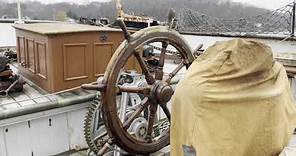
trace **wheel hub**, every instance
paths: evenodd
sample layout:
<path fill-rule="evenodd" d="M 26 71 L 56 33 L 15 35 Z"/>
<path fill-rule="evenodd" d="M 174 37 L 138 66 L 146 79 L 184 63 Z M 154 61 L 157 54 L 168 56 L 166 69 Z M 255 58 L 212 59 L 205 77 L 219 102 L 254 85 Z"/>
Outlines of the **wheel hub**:
<path fill-rule="evenodd" d="M 157 82 L 156 82 L 152 90 L 152 97 L 157 100 L 157 102 L 161 103 L 161 104 L 169 102 L 174 92 L 172 87 L 165 82 L 159 81 Z"/>
<path fill-rule="evenodd" d="M 135 121 L 133 122 L 128 130 L 131 134 L 132 134 L 137 138 L 144 140 L 147 134 L 147 131 L 148 123 L 146 119 L 142 117 L 138 117 L 140 118 L 135 119 Z"/>

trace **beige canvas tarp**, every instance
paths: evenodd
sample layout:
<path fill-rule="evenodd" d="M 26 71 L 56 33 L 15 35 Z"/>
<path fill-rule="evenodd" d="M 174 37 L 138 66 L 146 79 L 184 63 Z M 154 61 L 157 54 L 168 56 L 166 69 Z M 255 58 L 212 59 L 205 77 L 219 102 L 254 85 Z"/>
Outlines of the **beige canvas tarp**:
<path fill-rule="evenodd" d="M 271 48 L 259 42 L 239 39 L 229 41 L 216 43 L 207 49 L 205 53 L 198 58 L 190 67 L 184 78 L 177 86 L 173 100 L 171 134 L 171 156 L 184 156 L 182 145 L 193 146 L 199 156 L 278 156 L 279 154 L 287 144 L 295 127 L 296 113 L 295 103 L 291 93 L 289 84 L 284 67 L 273 60 Z"/>

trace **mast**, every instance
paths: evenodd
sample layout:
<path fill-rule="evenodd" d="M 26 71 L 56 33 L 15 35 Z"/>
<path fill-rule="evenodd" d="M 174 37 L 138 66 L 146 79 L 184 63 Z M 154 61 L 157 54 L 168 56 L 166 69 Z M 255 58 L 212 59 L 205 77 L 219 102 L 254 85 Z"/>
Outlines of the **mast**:
<path fill-rule="evenodd" d="M 21 8 L 21 3 L 20 5 L 21 1 L 20 3 L 21 0 L 17 0 L 17 9 L 18 19 L 17 23 L 25 23 L 22 21 Z"/>
<path fill-rule="evenodd" d="M 123 18 L 124 14 L 121 3 L 121 0 L 116 0 L 117 16 L 117 18 Z"/>

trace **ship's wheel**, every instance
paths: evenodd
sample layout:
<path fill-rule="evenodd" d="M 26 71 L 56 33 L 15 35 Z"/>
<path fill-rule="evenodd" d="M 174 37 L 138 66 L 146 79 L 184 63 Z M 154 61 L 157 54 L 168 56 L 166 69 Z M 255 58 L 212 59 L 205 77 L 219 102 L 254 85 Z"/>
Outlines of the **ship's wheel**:
<path fill-rule="evenodd" d="M 122 21 L 118 21 L 125 35 L 125 41 L 123 41 L 114 54 L 107 67 L 103 80 L 102 79 L 97 86 L 83 85 L 83 88 L 88 89 L 95 89 L 101 92 L 102 115 L 109 138 L 108 140 L 102 148 L 107 148 L 110 144 L 114 143 L 126 152 L 133 154 L 139 154 L 143 155 L 155 152 L 168 145 L 170 142 L 169 128 L 160 132 L 156 132 L 154 128 L 160 128 L 156 125 L 165 120 L 164 119 L 160 119 L 157 112 L 161 111 L 169 123 L 171 117 L 170 110 L 167 104 L 168 104 L 174 94 L 174 90 L 171 84 L 172 79 L 176 76 L 181 69 L 188 68 L 194 59 L 191 49 L 179 33 L 172 29 L 166 26 L 157 26 L 143 29 L 131 35 L 130 35 Z M 126 66 L 127 62 L 132 59 L 135 59 L 140 68 L 139 72 L 145 76 L 146 84 L 139 87 L 133 87 L 121 85 L 118 84 L 118 79 L 122 71 Z M 132 113 L 130 113 L 126 119 L 122 120 L 119 114 L 120 111 L 116 99 L 117 95 L 124 92 L 140 94 L 142 98 L 141 102 Z M 157 60 L 153 69 L 148 65 L 147 61 L 143 56 L 142 47 L 148 45 L 156 47 L 160 47 Z M 146 129 L 141 129 L 142 137 L 137 137 L 131 133 L 130 128 L 140 118 L 147 121 Z M 168 57 L 173 55 L 175 56 L 179 59 L 179 63 L 169 72 L 164 72 L 164 65 Z M 175 53 L 171 54 L 173 50 Z"/>

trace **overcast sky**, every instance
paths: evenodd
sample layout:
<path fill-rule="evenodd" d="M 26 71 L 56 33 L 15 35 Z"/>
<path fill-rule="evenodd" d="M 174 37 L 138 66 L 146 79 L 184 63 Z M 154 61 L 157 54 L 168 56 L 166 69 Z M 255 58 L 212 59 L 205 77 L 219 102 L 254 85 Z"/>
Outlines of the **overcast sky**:
<path fill-rule="evenodd" d="M 253 5 L 264 8 L 271 9 L 276 9 L 287 4 L 291 2 L 293 2 L 293 0 L 231 0 L 233 1 L 240 2 L 248 4 Z M 85 4 L 92 1 L 100 1 L 98 2 L 106 1 L 110 1 L 108 0 L 38 0 L 36 1 L 40 1 L 44 3 L 48 3 L 65 2 L 69 2 L 76 3 Z M 1 0 L 4 1 L 17 1 L 15 0 Z M 26 0 L 20 0 L 23 1 L 28 1 Z M 146 0 L 142 0 L 144 1 Z"/>
<path fill-rule="evenodd" d="M 276 9 L 286 5 L 287 4 L 293 2 L 293 0 L 232 0 L 232 1 L 245 3 L 248 4 L 264 8 L 271 9 Z"/>

